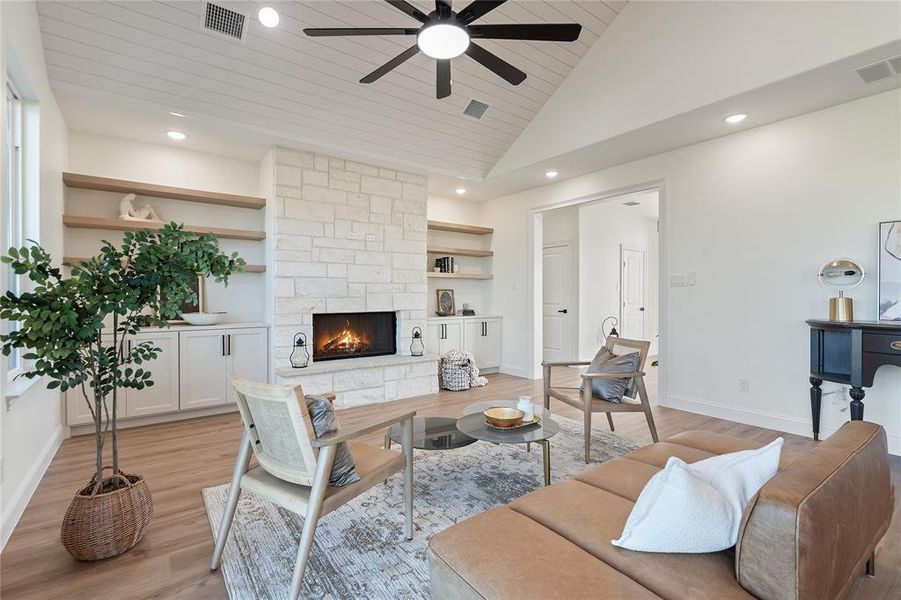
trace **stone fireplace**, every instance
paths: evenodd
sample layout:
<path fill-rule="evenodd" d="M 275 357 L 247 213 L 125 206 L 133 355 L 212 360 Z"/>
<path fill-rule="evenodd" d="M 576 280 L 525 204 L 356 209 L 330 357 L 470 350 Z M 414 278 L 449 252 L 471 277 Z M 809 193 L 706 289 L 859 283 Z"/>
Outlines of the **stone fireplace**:
<path fill-rule="evenodd" d="M 272 184 L 275 214 L 270 217 L 272 240 L 275 338 L 273 356 L 279 381 L 302 384 L 306 393 L 336 392 L 338 407 L 379 402 L 437 392 L 437 356 L 412 357 L 409 352 L 414 325 L 425 330 L 428 290 L 426 276 L 426 177 L 307 152 L 276 147 L 272 157 Z M 393 315 L 393 346 L 382 339 L 380 351 L 362 350 L 361 340 L 353 340 L 354 332 L 344 333 L 345 325 L 361 324 L 345 317 L 327 325 L 323 315 Z M 295 333 L 304 332 L 310 345 L 311 365 L 304 369 L 291 369 L 288 361 Z M 318 335 L 328 326 L 332 351 L 317 350 Z"/>

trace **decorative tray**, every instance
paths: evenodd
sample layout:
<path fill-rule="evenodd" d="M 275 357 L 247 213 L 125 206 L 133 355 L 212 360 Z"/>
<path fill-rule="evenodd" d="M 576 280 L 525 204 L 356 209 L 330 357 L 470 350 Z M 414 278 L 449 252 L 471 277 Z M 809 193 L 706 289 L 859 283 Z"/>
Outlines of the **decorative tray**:
<path fill-rule="evenodd" d="M 524 421 L 517 425 L 504 427 L 491 424 L 486 420 L 486 426 L 492 429 L 502 431 L 508 431 L 515 430 L 531 426 L 540 423 L 541 419 L 539 415 L 535 415 L 532 421 Z"/>

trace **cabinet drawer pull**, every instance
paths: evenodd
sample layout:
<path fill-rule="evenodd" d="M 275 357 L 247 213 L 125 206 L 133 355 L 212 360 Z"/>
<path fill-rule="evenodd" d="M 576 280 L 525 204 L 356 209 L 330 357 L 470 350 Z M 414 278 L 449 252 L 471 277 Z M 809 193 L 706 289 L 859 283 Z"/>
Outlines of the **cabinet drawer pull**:
<path fill-rule="evenodd" d="M 227 338 L 227 355 L 231 357 L 232 351 L 232 335 L 228 333 Z"/>
<path fill-rule="evenodd" d="M 901 351 L 901 340 L 897 340 L 890 343 L 890 347 L 894 350 Z"/>

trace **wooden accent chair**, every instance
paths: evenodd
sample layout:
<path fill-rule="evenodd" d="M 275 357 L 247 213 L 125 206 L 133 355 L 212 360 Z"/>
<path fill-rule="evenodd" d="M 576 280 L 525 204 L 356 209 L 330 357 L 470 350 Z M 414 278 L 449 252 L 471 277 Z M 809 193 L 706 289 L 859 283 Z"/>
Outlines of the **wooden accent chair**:
<path fill-rule="evenodd" d="M 412 540 L 413 441 L 412 412 L 353 427 L 344 428 L 317 439 L 308 413 L 301 386 L 258 383 L 232 373 L 230 378 L 244 427 L 244 431 L 212 559 L 211 570 L 217 570 L 242 489 L 303 516 L 304 522 L 291 585 L 290 598 L 296 600 L 299 596 L 317 525 L 320 518 L 378 484 L 394 473 L 403 472 L 405 487 L 405 537 Z M 340 487 L 331 487 L 328 483 L 337 447 L 340 442 L 347 442 L 355 462 L 360 481 Z M 360 436 L 387 427 L 396 422 L 403 422 L 402 449 L 400 453 L 353 441 Z M 255 456 L 258 464 L 250 469 L 251 453 Z"/>
<path fill-rule="evenodd" d="M 622 347 L 639 354 L 638 366 L 635 372 L 582 374 L 583 389 L 581 393 L 578 387 L 556 387 L 551 384 L 552 367 L 588 366 L 591 361 L 580 361 L 542 362 L 544 373 L 544 407 L 550 409 L 550 399 L 554 398 L 584 411 L 584 442 L 585 462 L 590 463 L 590 441 L 591 417 L 594 412 L 606 413 L 610 429 L 614 431 L 612 412 L 641 412 L 645 414 L 653 441 L 657 443 L 658 437 L 644 380 L 646 363 L 650 345 L 650 341 L 631 340 L 609 335 L 603 348 L 617 355 L 629 353 L 616 350 Z M 592 394 L 591 380 L 598 378 L 622 378 L 633 377 L 634 385 L 629 387 L 637 391 L 638 398 L 624 396 L 621 403 L 615 403 L 604 400 Z"/>

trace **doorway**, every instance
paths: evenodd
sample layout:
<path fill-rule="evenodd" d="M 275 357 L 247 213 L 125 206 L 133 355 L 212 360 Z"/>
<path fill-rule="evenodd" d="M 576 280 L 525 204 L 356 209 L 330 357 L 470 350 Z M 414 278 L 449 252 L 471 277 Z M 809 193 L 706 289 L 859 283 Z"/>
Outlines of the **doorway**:
<path fill-rule="evenodd" d="M 536 376 L 540 375 L 539 361 L 587 361 L 592 359 L 614 326 L 621 337 L 650 341 L 650 356 L 656 358 L 660 353 L 659 337 L 664 289 L 660 283 L 663 266 L 660 250 L 660 188 L 648 186 L 619 193 L 586 198 L 534 211 L 533 246 L 533 288 L 535 327 Z"/>

